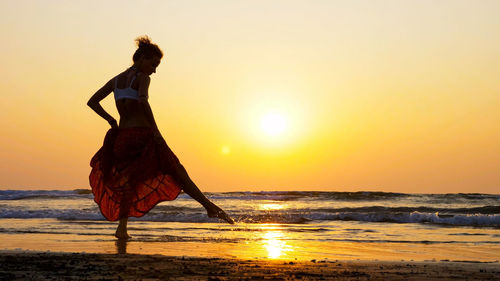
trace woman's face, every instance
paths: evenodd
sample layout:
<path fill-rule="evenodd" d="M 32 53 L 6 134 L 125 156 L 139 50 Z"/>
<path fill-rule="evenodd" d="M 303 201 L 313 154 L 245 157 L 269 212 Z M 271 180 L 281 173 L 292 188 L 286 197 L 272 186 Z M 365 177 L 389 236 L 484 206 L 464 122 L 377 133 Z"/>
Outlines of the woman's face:
<path fill-rule="evenodd" d="M 156 72 L 156 68 L 157 68 L 161 61 L 161 60 L 159 57 L 155 56 L 151 58 L 145 58 L 141 59 L 141 61 L 139 65 L 139 70 L 143 73 L 149 75 Z"/>

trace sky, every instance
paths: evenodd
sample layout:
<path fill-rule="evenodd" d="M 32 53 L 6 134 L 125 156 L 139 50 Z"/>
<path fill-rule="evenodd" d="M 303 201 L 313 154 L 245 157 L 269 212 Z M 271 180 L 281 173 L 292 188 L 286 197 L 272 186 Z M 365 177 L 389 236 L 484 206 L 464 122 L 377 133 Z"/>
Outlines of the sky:
<path fill-rule="evenodd" d="M 500 16 L 500 1 L 469 1 L 453 0 L 431 1 L 359 1 L 228 1 L 31 1 L 0 1 L 0 71 L 2 94 L 0 105 L 0 189 L 65 189 L 88 188 L 89 161 L 101 145 L 109 125 L 85 104 L 101 86 L 131 65 L 137 36 L 148 35 L 166 54 L 151 81 L 149 101 L 162 135 L 202 191 L 314 190 L 335 191 L 376 191 L 426 193 L 448 193 L 463 192 L 500 193 Z M 100 103 L 112 115 L 119 119 L 112 94 Z"/>

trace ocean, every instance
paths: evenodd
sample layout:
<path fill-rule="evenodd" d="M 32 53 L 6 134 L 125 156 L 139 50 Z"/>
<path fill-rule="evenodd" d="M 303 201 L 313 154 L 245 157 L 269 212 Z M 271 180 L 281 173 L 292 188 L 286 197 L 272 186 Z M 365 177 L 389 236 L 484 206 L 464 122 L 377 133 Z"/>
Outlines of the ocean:
<path fill-rule="evenodd" d="M 101 214 L 90 190 L 78 189 L 74 190 L 0 190 L 0 250 L 23 250 L 112 253 L 117 252 L 160 254 L 164 255 L 280 259 L 341 259 L 412 260 L 439 260 L 485 262 L 498 262 L 500 258 L 500 195 L 472 193 L 442 194 L 416 194 L 381 192 L 264 191 L 260 192 L 235 192 L 205 193 L 207 197 L 226 211 L 236 221 L 236 225 L 230 225 L 216 219 L 207 217 L 204 209 L 186 194 L 181 194 L 176 200 L 162 202 L 141 218 L 129 218 L 128 229 L 132 239 L 123 245 L 113 236 L 118 222 L 107 222 Z"/>

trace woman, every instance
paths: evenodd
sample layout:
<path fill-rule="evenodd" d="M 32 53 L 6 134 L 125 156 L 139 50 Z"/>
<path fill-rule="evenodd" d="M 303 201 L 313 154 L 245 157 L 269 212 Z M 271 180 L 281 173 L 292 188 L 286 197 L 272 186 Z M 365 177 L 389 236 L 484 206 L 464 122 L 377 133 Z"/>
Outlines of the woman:
<path fill-rule="evenodd" d="M 111 125 L 111 129 L 106 134 L 103 145 L 93 157 L 90 164 L 92 168 L 89 178 L 95 201 L 99 206 L 102 214 L 109 221 L 120 220 L 115 236 L 119 238 L 130 238 L 127 232 L 127 225 L 128 217 L 141 217 L 161 201 L 174 200 L 182 190 L 200 203 L 205 207 L 208 217 L 216 217 L 233 224 L 234 222 L 224 211 L 206 198 L 190 178 L 178 159 L 166 144 L 157 127 L 148 100 L 148 90 L 150 82 L 150 75 L 154 73 L 160 63 L 163 53 L 156 44 L 152 44 L 147 36 L 136 39 L 138 47 L 133 56 L 133 65 L 109 81 L 91 97 L 87 104 L 91 108 Z M 120 118 L 120 124 L 100 106 L 99 102 L 111 93 L 113 91 Z"/>

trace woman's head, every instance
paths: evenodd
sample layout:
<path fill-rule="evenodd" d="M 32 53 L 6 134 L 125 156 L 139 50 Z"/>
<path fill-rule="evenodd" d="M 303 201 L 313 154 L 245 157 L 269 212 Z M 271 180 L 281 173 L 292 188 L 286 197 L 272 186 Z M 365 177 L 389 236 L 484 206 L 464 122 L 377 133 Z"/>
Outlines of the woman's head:
<path fill-rule="evenodd" d="M 159 64 L 163 55 L 163 53 L 157 45 L 152 43 L 151 42 L 150 38 L 146 36 L 142 36 L 134 40 L 137 42 L 138 48 L 135 52 L 133 56 L 134 65 L 142 72 L 146 74 L 150 75 L 155 72 L 156 68 Z"/>

